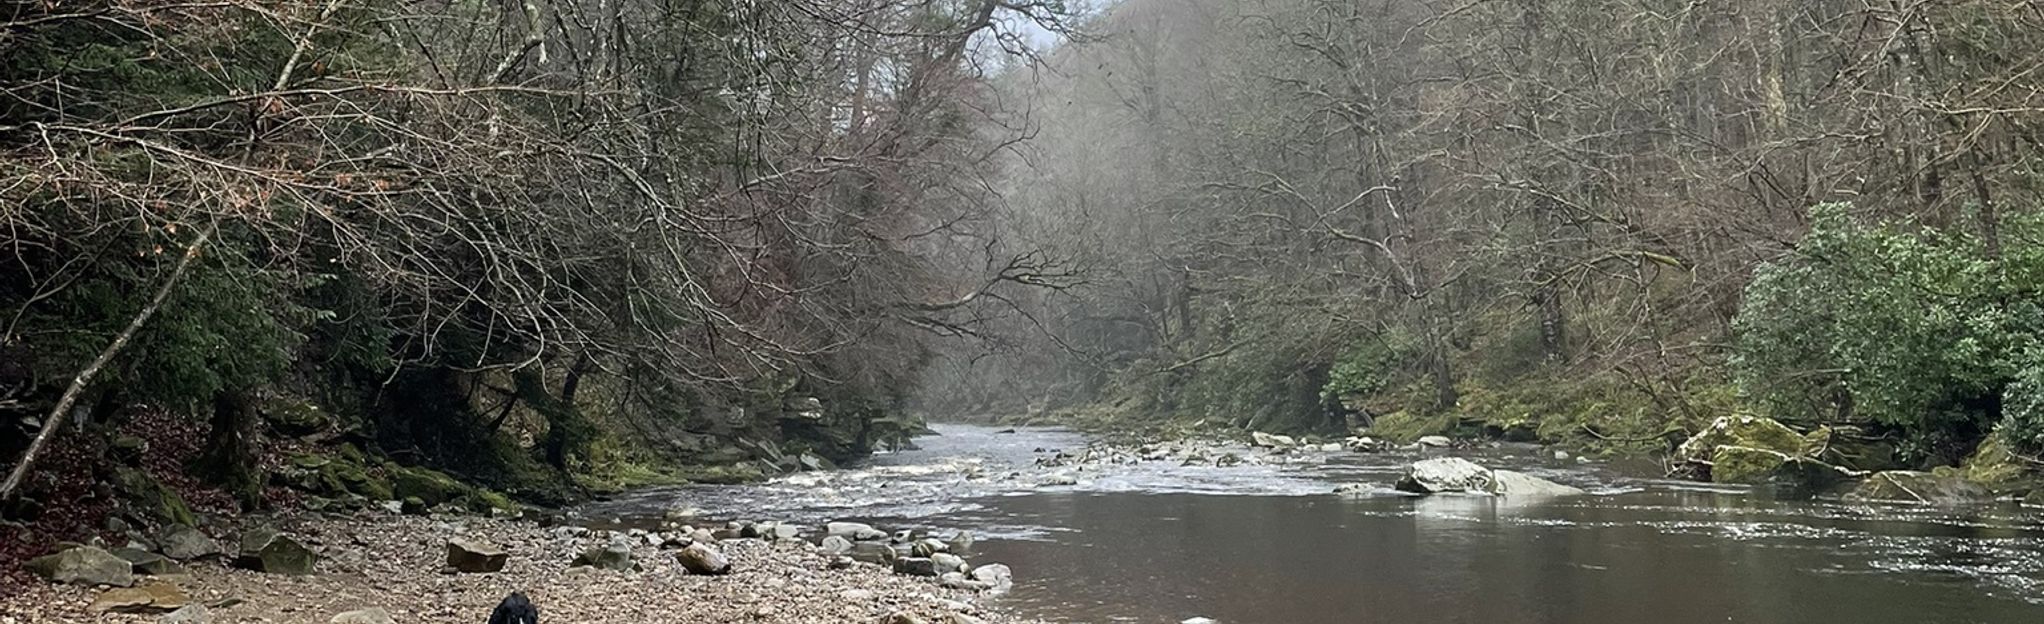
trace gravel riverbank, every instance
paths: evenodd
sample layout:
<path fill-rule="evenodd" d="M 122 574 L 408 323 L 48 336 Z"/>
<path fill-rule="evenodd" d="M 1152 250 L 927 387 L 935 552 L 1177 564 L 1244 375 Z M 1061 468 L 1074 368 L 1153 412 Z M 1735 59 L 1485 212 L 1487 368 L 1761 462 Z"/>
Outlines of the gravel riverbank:
<path fill-rule="evenodd" d="M 327 623 L 341 613 L 380 607 L 398 624 L 483 623 L 496 603 L 514 590 L 530 595 L 545 623 L 622 624 L 677 622 L 832 623 L 843 622 L 1020 623 L 980 604 L 983 594 L 940 587 L 935 579 L 898 575 L 880 566 L 860 563 L 834 568 L 833 558 L 805 542 L 728 539 L 716 545 L 733 565 L 729 575 L 711 576 L 687 574 L 671 553 L 639 541 L 632 550 L 641 570 L 624 572 L 570 567 L 578 552 L 610 542 L 599 534 L 572 536 L 574 531 L 503 520 L 376 515 L 345 519 L 318 517 L 281 518 L 273 523 L 322 554 L 314 575 L 292 576 L 238 570 L 218 561 L 189 563 L 185 574 L 156 578 L 177 587 L 195 604 L 209 604 L 210 623 Z M 0 598 L 0 624 L 138 623 L 159 621 L 160 615 L 96 613 L 89 606 L 104 593 L 100 588 L 38 583 Z M 485 540 L 510 552 L 502 572 L 461 575 L 445 571 L 449 539 Z"/>

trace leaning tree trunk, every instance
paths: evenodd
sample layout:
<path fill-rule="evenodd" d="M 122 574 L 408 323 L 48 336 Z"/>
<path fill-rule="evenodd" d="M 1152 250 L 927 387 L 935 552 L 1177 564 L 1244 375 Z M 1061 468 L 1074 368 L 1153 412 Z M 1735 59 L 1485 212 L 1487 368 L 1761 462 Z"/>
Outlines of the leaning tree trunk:
<path fill-rule="evenodd" d="M 21 484 L 32 467 L 40 451 L 54 435 L 67 413 L 91 385 L 93 380 L 129 343 L 138 332 L 160 309 L 190 265 L 199 255 L 200 249 L 218 228 L 216 223 L 211 225 L 187 246 L 183 255 L 148 303 L 131 319 L 129 324 L 106 346 L 94 360 L 78 373 L 44 419 L 41 430 L 31 443 L 14 469 L 0 485 L 0 500 L 10 499 L 18 493 Z"/>
<path fill-rule="evenodd" d="M 209 439 L 197 465 L 198 471 L 220 484 L 233 496 L 245 511 L 261 508 L 262 481 L 258 473 L 256 452 L 260 433 L 255 402 L 247 390 L 223 390 L 215 396 Z"/>

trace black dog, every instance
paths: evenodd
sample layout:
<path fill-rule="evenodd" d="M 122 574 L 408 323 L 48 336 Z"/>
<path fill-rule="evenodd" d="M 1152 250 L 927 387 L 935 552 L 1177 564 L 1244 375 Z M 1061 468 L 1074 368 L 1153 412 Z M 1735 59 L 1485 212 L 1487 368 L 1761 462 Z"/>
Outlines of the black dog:
<path fill-rule="evenodd" d="M 538 624 L 538 611 L 523 593 L 513 592 L 496 607 L 487 624 Z"/>

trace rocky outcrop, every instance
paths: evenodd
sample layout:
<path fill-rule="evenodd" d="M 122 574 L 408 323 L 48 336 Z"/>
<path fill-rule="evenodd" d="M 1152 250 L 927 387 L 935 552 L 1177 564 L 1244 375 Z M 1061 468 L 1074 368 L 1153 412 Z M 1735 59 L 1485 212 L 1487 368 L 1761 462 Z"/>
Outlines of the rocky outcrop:
<path fill-rule="evenodd" d="M 1406 473 L 1395 485 L 1398 490 L 1424 494 L 1447 493 L 1468 493 L 1526 497 L 1581 495 L 1583 490 L 1519 472 L 1506 470 L 1492 470 L 1464 459 L 1448 457 L 1418 461 L 1409 466 Z"/>
<path fill-rule="evenodd" d="M 1994 497 L 1991 491 L 1960 476 L 1916 471 L 1885 471 L 1871 475 L 1859 483 L 1843 497 L 1848 500 L 1863 501 L 1896 502 L 1938 505 L 1960 505 L 1989 502 Z"/>
<path fill-rule="evenodd" d="M 250 530 L 243 535 L 239 552 L 235 561 L 236 566 L 256 571 L 276 574 L 301 575 L 313 573 L 319 555 L 294 539 L 269 528 L 258 528 Z"/>
<path fill-rule="evenodd" d="M 502 571 L 508 560 L 508 552 L 501 548 L 485 542 L 461 539 L 452 539 L 446 543 L 446 558 L 447 566 L 463 573 L 490 573 Z"/>
<path fill-rule="evenodd" d="M 89 546 L 77 546 L 49 555 L 30 560 L 26 565 L 29 571 L 49 581 L 83 585 L 107 585 L 121 587 L 132 585 L 135 580 L 130 562 L 100 548 Z"/>

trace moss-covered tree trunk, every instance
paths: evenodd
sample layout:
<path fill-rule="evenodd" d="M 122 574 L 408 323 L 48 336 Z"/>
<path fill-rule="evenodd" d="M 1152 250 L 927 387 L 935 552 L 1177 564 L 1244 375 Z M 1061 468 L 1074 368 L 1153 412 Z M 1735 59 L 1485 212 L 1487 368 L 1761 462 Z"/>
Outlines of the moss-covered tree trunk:
<path fill-rule="evenodd" d="M 211 419 L 211 429 L 205 449 L 198 461 L 197 472 L 220 485 L 231 494 L 245 511 L 261 508 L 262 483 L 257 466 L 257 451 L 260 437 L 259 422 L 255 402 L 249 390 L 227 389 L 216 394 Z"/>

